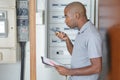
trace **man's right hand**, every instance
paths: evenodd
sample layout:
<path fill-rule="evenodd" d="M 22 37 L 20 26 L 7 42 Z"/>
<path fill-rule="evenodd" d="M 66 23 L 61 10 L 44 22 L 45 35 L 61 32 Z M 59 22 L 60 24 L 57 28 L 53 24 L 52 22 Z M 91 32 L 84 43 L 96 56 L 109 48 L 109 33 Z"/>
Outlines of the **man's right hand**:
<path fill-rule="evenodd" d="M 67 45 L 67 48 L 70 54 L 72 55 L 73 45 L 71 41 L 67 35 L 66 33 L 62 32 L 57 32 L 55 33 L 57 37 L 65 41 Z"/>
<path fill-rule="evenodd" d="M 56 34 L 55 32 L 56 36 L 65 41 L 69 38 L 68 37 L 66 33 L 62 32 L 56 32 Z"/>

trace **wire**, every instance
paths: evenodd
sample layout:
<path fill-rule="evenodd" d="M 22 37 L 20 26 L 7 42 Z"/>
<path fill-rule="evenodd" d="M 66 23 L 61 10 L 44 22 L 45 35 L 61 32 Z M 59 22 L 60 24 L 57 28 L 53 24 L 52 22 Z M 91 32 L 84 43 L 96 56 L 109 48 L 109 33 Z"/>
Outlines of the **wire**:
<path fill-rule="evenodd" d="M 20 42 L 21 50 L 21 73 L 20 80 L 24 80 L 24 68 L 25 56 L 25 46 L 26 42 Z"/>
<path fill-rule="evenodd" d="M 67 80 L 67 74 L 65 77 L 65 80 Z"/>

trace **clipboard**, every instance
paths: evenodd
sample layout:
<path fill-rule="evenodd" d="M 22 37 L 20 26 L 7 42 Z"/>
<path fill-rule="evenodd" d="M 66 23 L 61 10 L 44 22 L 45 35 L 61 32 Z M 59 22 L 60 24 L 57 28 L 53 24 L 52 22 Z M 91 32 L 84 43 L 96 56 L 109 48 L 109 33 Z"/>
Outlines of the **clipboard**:
<path fill-rule="evenodd" d="M 42 63 L 46 65 L 53 66 L 54 67 L 56 65 L 62 65 L 58 63 L 53 60 L 50 59 L 45 57 L 41 56 Z"/>

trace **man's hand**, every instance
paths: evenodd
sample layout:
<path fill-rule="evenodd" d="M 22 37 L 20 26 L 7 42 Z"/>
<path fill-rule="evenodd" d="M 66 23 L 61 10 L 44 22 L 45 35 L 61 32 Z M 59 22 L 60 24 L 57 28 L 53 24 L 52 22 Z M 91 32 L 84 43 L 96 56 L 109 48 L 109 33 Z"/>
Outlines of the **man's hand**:
<path fill-rule="evenodd" d="M 67 34 L 66 34 L 63 32 L 58 32 L 54 33 L 57 34 L 55 35 L 61 39 L 66 41 L 68 38 Z"/>
<path fill-rule="evenodd" d="M 64 40 L 66 42 L 67 48 L 70 54 L 72 55 L 73 45 L 67 34 L 63 32 L 56 32 L 56 34 L 55 32 L 56 36 L 62 40 Z"/>
<path fill-rule="evenodd" d="M 63 66 L 56 65 L 54 66 L 59 73 L 60 74 L 65 76 L 69 74 L 69 69 Z"/>

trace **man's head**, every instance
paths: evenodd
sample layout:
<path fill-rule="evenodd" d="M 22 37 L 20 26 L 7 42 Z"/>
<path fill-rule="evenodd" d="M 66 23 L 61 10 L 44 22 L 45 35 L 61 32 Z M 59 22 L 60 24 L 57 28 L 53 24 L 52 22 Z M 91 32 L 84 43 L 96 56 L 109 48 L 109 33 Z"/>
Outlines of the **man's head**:
<path fill-rule="evenodd" d="M 86 14 L 86 10 L 83 4 L 79 2 L 73 2 L 71 3 L 66 6 L 64 11 L 65 19 L 66 24 L 71 28 L 73 28 L 77 27 L 81 28 L 81 27 L 87 20 Z"/>

